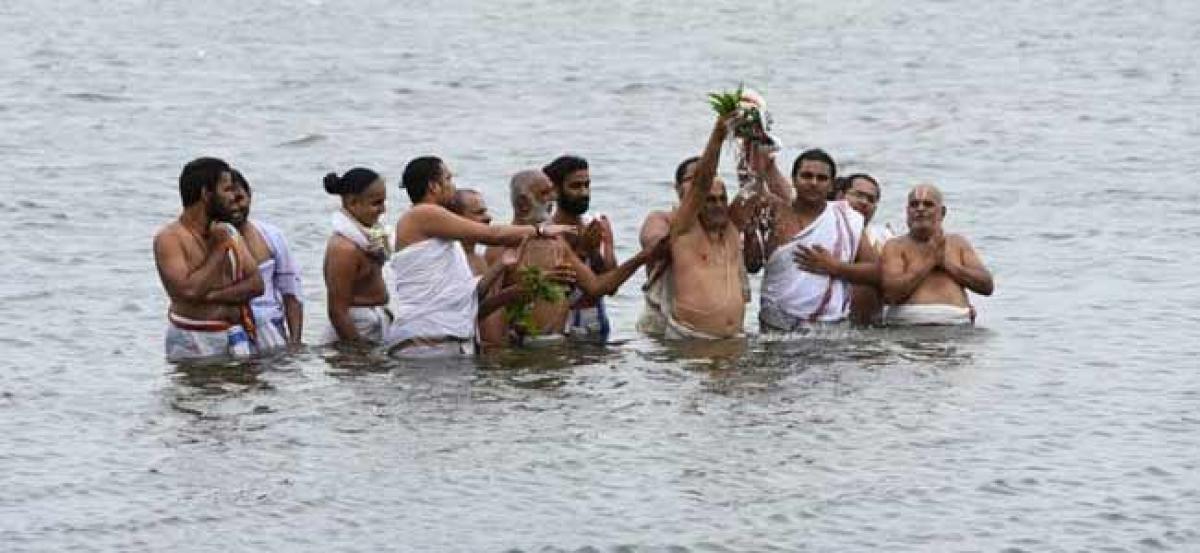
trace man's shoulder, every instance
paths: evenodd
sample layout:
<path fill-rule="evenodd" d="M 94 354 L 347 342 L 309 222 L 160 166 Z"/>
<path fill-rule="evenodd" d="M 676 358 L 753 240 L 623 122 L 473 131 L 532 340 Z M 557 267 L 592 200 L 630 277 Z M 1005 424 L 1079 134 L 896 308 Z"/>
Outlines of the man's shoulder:
<path fill-rule="evenodd" d="M 170 242 L 178 242 L 182 237 L 183 228 L 178 220 L 172 220 L 159 227 L 154 233 L 153 240 L 155 244 L 160 244 Z"/>

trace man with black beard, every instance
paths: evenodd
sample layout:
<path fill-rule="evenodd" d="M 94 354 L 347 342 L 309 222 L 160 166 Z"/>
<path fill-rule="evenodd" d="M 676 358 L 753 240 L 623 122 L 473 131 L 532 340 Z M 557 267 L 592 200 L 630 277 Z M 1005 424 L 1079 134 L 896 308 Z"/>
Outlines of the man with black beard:
<path fill-rule="evenodd" d="M 185 165 L 178 180 L 184 212 L 156 233 L 153 248 L 158 273 L 170 300 L 165 347 L 168 360 L 178 361 L 208 358 L 247 357 L 253 352 L 254 322 L 248 301 L 263 293 L 263 284 L 252 255 L 237 231 L 228 221 L 232 218 L 237 191 L 229 165 L 216 158 L 199 158 Z"/>
<path fill-rule="evenodd" d="M 241 234 L 248 249 L 252 255 L 264 284 L 264 292 L 250 303 L 254 313 L 257 333 L 256 348 L 259 353 L 265 353 L 300 344 L 302 335 L 303 317 L 302 287 L 299 266 L 291 251 L 288 241 L 279 228 L 259 218 L 250 219 L 252 192 L 250 184 L 236 168 L 232 173 L 234 184 L 237 189 L 229 221 Z"/>
<path fill-rule="evenodd" d="M 575 226 L 578 230 L 577 236 L 566 238 L 575 253 L 597 276 L 617 268 L 612 228 L 608 219 L 604 214 L 588 221 L 584 216 L 590 205 L 590 175 L 588 163 L 584 158 L 570 155 L 562 155 L 541 169 L 553 184 L 556 195 L 556 207 L 552 223 Z M 611 328 L 602 297 L 589 296 L 576 286 L 570 289 L 570 312 L 567 319 L 566 336 L 606 341 Z"/>

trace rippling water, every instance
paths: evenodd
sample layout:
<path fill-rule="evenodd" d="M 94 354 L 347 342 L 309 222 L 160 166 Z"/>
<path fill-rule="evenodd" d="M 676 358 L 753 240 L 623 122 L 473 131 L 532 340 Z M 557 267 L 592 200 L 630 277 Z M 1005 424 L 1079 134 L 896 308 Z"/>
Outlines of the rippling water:
<path fill-rule="evenodd" d="M 1199 10 L 1189 2 L 762 2 L 749 11 L 696 2 L 343 2 L 125 2 L 0 2 L 0 244 L 0 550 L 815 551 L 1200 551 L 1200 402 L 1197 265 L 1200 147 Z M 506 355 L 474 363 L 412 366 L 315 350 L 257 366 L 177 370 L 161 360 L 165 302 L 153 269 L 149 236 L 179 210 L 175 180 L 182 163 L 202 153 L 223 156 L 241 167 L 255 187 L 255 214 L 285 228 L 305 268 L 310 341 L 324 328 L 320 257 L 333 201 L 320 190 L 319 175 L 363 163 L 389 175 L 392 222 L 407 203 L 394 186 L 408 158 L 437 152 L 506 219 L 506 176 L 570 150 L 592 160 L 596 209 L 614 216 L 621 255 L 631 255 L 643 211 L 670 203 L 672 168 L 702 145 L 711 118 L 702 94 L 742 80 L 765 91 L 790 158 L 806 146 L 825 146 L 848 169 L 872 172 L 885 182 L 881 218 L 902 223 L 901 198 L 909 185 L 930 180 L 947 190 L 950 228 L 970 236 L 997 276 L 998 294 L 981 302 L 981 328 L 962 334 L 878 331 L 796 340 L 752 338 L 748 343 L 669 346 L 631 332 L 640 300 L 636 278 L 613 302 L 619 344 Z"/>

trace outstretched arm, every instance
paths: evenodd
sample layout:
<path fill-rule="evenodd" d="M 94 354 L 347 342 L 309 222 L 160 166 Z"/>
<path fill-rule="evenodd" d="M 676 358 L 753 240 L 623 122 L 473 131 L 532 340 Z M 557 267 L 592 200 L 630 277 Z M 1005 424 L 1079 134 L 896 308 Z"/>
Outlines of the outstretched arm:
<path fill-rule="evenodd" d="M 652 249 L 644 249 L 612 270 L 596 276 L 592 270 L 577 257 L 565 241 L 559 240 L 564 253 L 564 257 L 575 273 L 576 281 L 579 287 L 588 295 L 594 297 L 599 297 L 615 293 L 623 283 L 635 273 L 638 268 L 649 260 L 659 256 L 665 248 L 662 244 L 658 244 Z"/>
<path fill-rule="evenodd" d="M 980 258 L 966 239 L 957 236 L 952 238 L 960 247 L 956 248 L 958 255 L 947 254 L 943 267 L 948 275 L 961 285 L 978 294 L 989 297 L 994 291 L 994 282 L 991 274 L 984 266 Z"/>
<path fill-rule="evenodd" d="M 517 246 L 523 239 L 538 236 L 538 228 L 532 225 L 485 225 L 459 216 L 440 206 L 432 205 L 420 205 L 412 208 L 406 216 L 414 219 L 398 223 L 398 230 L 396 234 L 396 250 L 401 249 L 408 244 L 432 237 L 456 240 L 461 240 L 490 245 Z M 572 227 L 561 225 L 548 225 L 544 228 L 547 236 L 555 236 L 574 231 Z M 414 227 L 421 230 L 414 231 Z"/>

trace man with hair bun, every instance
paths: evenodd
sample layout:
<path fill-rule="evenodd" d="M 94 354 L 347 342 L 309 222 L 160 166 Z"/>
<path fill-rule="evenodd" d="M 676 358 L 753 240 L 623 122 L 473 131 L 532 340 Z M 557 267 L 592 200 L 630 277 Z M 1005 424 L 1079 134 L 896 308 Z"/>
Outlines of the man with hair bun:
<path fill-rule="evenodd" d="M 326 174 L 323 182 L 326 193 L 341 196 L 341 208 L 332 215 L 332 234 L 327 242 L 323 267 L 327 296 L 327 312 L 332 327 L 326 334 L 325 342 L 336 342 L 346 345 L 372 346 L 383 344 L 385 331 L 392 321 L 392 315 L 386 306 L 389 299 L 381 268 L 390 255 L 386 232 L 379 223 L 386 206 L 386 187 L 383 179 L 374 170 L 357 167 L 340 176 L 335 173 Z"/>
<path fill-rule="evenodd" d="M 186 164 L 178 178 L 183 211 L 179 217 L 155 233 L 153 245 L 154 257 L 160 279 L 170 299 L 165 347 L 167 360 L 176 361 L 249 357 L 253 353 L 254 321 L 248 302 L 263 292 L 263 283 L 252 256 L 238 232 L 229 222 L 233 215 L 236 190 L 229 165 L 217 158 L 201 157 Z"/>

